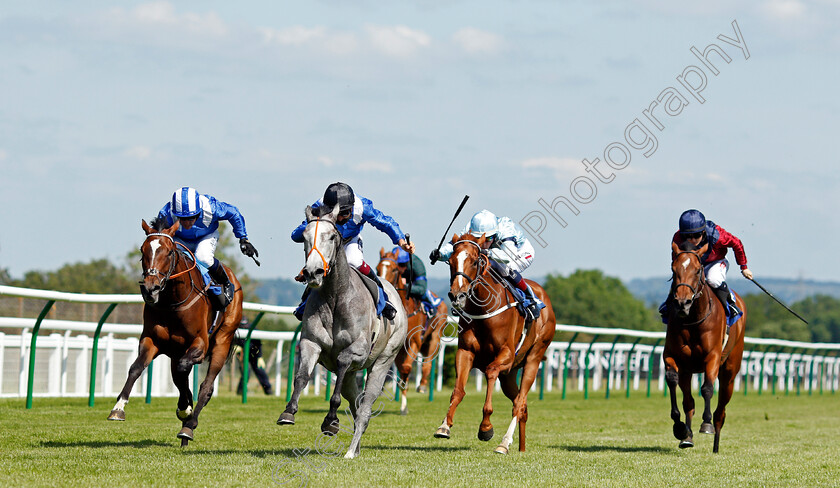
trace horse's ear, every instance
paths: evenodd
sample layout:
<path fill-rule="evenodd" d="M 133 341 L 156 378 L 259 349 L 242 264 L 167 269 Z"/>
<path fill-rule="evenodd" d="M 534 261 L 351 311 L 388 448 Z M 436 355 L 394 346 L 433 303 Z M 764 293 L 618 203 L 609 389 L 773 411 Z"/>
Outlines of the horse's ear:
<path fill-rule="evenodd" d="M 381 247 L 380 254 L 380 258 L 384 258 L 386 254 L 384 247 Z"/>
<path fill-rule="evenodd" d="M 170 236 L 174 236 L 175 233 L 179 230 L 180 226 L 180 221 L 176 220 L 172 226 L 164 232 Z"/>
<path fill-rule="evenodd" d="M 486 241 L 486 235 L 487 234 L 483 233 L 477 242 L 478 242 L 479 246 L 483 246 L 483 245 Z"/>
<path fill-rule="evenodd" d="M 707 241 L 703 246 L 695 251 L 698 255 L 698 256 L 702 256 L 707 252 L 709 245 Z"/>
<path fill-rule="evenodd" d="M 674 254 L 674 255 L 680 252 L 680 249 L 676 243 L 672 241 L 672 254 Z"/>
<path fill-rule="evenodd" d="M 314 219 L 314 217 L 313 210 L 311 206 L 307 206 L 305 209 L 305 217 L 307 221 L 310 221 Z"/>
<path fill-rule="evenodd" d="M 460 240 L 460 236 L 456 233 L 454 233 L 451 242 L 458 242 L 456 241 Z"/>
<path fill-rule="evenodd" d="M 141 222 L 142 228 L 146 234 L 147 235 L 153 232 L 153 229 L 146 223 L 145 219 L 141 219 Z"/>
<path fill-rule="evenodd" d="M 333 222 L 336 222 L 340 211 L 340 207 L 339 205 L 335 205 L 333 209 L 330 213 L 330 217 Z"/>

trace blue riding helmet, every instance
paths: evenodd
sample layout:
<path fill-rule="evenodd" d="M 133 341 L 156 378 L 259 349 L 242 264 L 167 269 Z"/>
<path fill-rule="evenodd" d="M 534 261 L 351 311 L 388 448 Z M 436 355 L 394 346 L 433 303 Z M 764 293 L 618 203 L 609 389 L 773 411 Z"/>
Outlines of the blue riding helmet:
<path fill-rule="evenodd" d="M 682 235 L 693 234 L 699 233 L 705 231 L 706 227 L 706 220 L 703 214 L 699 210 L 691 209 L 682 213 L 679 219 L 679 230 Z"/>
<path fill-rule="evenodd" d="M 396 262 L 399 264 L 407 264 L 410 259 L 410 254 L 399 246 L 395 246 L 392 252 L 396 253 Z"/>
<path fill-rule="evenodd" d="M 201 213 L 201 208 L 199 200 L 199 193 L 193 187 L 182 187 L 174 192 L 171 203 L 172 214 L 179 218 L 189 218 L 197 216 Z"/>

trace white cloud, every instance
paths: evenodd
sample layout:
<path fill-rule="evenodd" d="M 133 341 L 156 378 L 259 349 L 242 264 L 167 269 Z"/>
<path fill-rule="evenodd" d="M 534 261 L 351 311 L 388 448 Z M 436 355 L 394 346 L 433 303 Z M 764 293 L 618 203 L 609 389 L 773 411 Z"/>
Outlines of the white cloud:
<path fill-rule="evenodd" d="M 143 160 L 148 159 L 151 155 L 151 148 L 144 146 L 134 146 L 125 150 L 123 154 L 127 157 L 138 160 Z"/>
<path fill-rule="evenodd" d="M 214 12 L 201 13 L 187 12 L 181 13 L 177 12 L 173 4 L 166 1 L 153 2 L 141 4 L 129 11 L 119 8 L 112 9 L 105 14 L 103 27 L 123 32 L 129 30 L 158 34 L 162 31 L 176 34 L 180 37 L 186 35 L 216 38 L 224 37 L 228 34 L 229 29 L 225 22 Z"/>
<path fill-rule="evenodd" d="M 416 53 L 419 49 L 428 48 L 431 44 L 431 37 L 422 31 L 412 29 L 408 27 L 399 25 L 395 26 L 376 26 L 368 25 L 365 28 L 369 40 L 374 48 L 387 55 L 395 57 L 404 58 L 408 57 Z"/>
<path fill-rule="evenodd" d="M 393 173 L 394 170 L 391 164 L 387 162 L 373 161 L 365 161 L 355 165 L 352 169 L 359 171 L 366 172 L 389 173 Z"/>
<path fill-rule="evenodd" d="M 503 39 L 495 34 L 470 27 L 466 27 L 459 30 L 453 34 L 453 41 L 464 51 L 468 54 L 492 54 L 500 51 L 504 45 Z"/>
<path fill-rule="evenodd" d="M 335 162 L 332 158 L 325 156 L 321 156 L 317 158 L 318 162 L 327 167 L 330 167 L 334 166 Z"/>

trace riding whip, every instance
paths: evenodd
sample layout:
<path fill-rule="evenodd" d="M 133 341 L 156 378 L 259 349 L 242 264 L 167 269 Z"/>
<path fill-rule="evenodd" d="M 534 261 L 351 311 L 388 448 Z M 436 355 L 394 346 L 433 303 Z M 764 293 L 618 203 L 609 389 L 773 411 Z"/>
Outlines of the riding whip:
<path fill-rule="evenodd" d="M 457 218 L 465 205 L 470 195 L 465 195 L 460 205 L 454 215 L 452 220 L 446 230 L 439 244 L 436 249 L 440 249 L 443 243 L 446 238 L 451 226 Z"/>
<path fill-rule="evenodd" d="M 801 320 L 806 324 L 808 324 L 808 322 L 798 314 L 783 303 L 772 294 L 760 284 L 752 278 L 746 278 L 753 282 L 757 286 L 765 293 L 769 296 L 788 311 Z"/>
<path fill-rule="evenodd" d="M 409 252 L 409 261 L 408 265 L 409 269 L 409 279 L 414 280 L 413 269 L 413 254 Z M 410 236 L 407 232 L 405 235 L 406 244 L 410 247 Z M 408 292 L 410 291 L 411 283 L 407 283 L 407 290 L 406 292 L 408 297 Z"/>

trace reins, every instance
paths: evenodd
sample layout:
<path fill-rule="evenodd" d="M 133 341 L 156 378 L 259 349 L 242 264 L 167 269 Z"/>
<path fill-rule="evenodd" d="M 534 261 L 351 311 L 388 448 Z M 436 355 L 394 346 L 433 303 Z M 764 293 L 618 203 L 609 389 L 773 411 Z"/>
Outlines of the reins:
<path fill-rule="evenodd" d="M 673 285 L 671 294 L 673 296 L 677 288 L 681 286 L 687 287 L 692 293 L 691 301 L 694 301 L 697 297 L 702 296 L 706 283 L 703 265 L 701 261 L 698 273 L 700 283 L 697 290 L 692 286 L 687 283 L 677 283 Z M 706 320 L 710 316 L 712 311 L 711 294 L 707 294 L 708 303 L 706 315 L 695 322 L 685 323 L 684 321 L 683 325 L 696 325 Z M 696 256 L 699 261 L 700 257 L 694 251 L 681 251 L 675 255 L 673 261 L 676 261 L 679 256 L 683 254 L 690 254 Z"/>
<path fill-rule="evenodd" d="M 167 283 L 171 280 L 188 273 L 197 267 L 197 261 L 191 250 L 182 243 L 172 238 L 169 234 L 163 233 L 151 233 L 146 236 L 147 241 L 149 237 L 158 236 L 163 236 L 167 238 L 176 245 L 180 245 L 190 256 L 192 260 L 192 265 L 185 270 L 173 274 L 180 256 L 176 249 L 170 250 L 169 254 L 170 258 L 170 266 L 168 271 L 161 280 L 161 290 L 165 289 Z M 190 308 L 195 302 L 197 298 L 184 307 L 181 306 L 188 301 L 194 290 L 197 290 L 200 297 L 203 293 L 201 289 L 197 289 L 191 275 L 190 278 L 190 291 L 184 299 L 169 306 L 174 309 L 181 310 Z M 159 275 L 160 271 L 155 268 L 143 271 L 143 276 L 152 276 Z M 175 253 L 175 258 L 170 257 Z"/>
<path fill-rule="evenodd" d="M 321 251 L 317 248 L 318 226 L 320 222 L 325 220 L 319 218 L 314 220 L 316 222 L 315 233 L 312 244 L 312 248 L 306 256 L 307 260 L 314 250 L 316 251 L 322 260 L 324 267 L 324 275 L 326 276 L 329 272 L 331 267 L 329 263 L 324 256 Z M 332 224 L 337 231 L 337 226 L 332 221 L 325 221 Z M 307 224 L 311 223 L 313 220 L 309 220 Z"/>
<path fill-rule="evenodd" d="M 463 277 L 471 288 L 476 281 L 484 281 L 482 277 L 486 275 L 489 268 L 487 260 L 489 258 L 483 255 L 481 247 L 474 241 L 464 239 L 453 243 L 453 254 L 454 252 L 454 247 L 462 243 L 469 243 L 476 246 L 479 250 L 479 255 L 478 257 L 481 262 L 474 278 L 472 278 L 464 272 L 455 271 L 450 278 L 450 288 L 454 283 L 455 279 L 459 276 Z M 502 313 L 516 306 L 516 302 L 509 302 L 493 311 L 478 315 L 473 315 L 461 310 L 457 312 L 458 314 L 471 319 L 485 319 L 493 317 Z M 505 297 L 510 292 L 502 285 Z"/>

